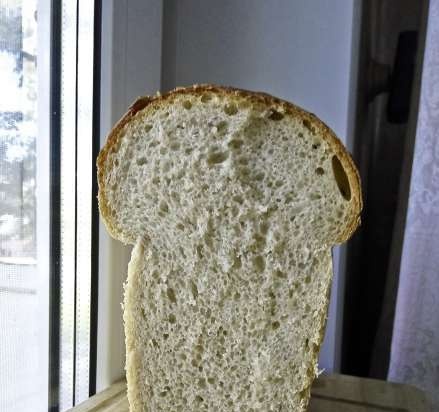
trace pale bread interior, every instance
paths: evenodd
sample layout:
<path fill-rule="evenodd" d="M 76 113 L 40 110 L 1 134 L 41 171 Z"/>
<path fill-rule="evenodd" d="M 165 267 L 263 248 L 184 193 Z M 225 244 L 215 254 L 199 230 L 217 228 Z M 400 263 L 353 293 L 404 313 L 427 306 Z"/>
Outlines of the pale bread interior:
<path fill-rule="evenodd" d="M 111 141 L 100 155 L 100 207 L 105 223 L 113 235 L 123 241 L 135 245 L 125 288 L 124 316 L 126 333 L 128 394 L 132 411 L 304 411 L 308 402 L 310 385 L 317 371 L 317 357 L 324 330 L 332 275 L 331 247 L 349 235 L 357 224 L 361 204 L 357 174 L 348 155 L 323 124 L 300 110 L 276 101 L 270 102 L 230 91 L 207 88 L 202 92 L 192 89 L 152 101 L 116 128 Z"/>

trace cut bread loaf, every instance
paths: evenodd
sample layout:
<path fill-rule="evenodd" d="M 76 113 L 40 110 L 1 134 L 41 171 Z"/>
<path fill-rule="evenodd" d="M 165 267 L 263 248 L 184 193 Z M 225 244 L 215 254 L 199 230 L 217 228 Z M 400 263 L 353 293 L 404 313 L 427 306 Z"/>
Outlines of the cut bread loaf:
<path fill-rule="evenodd" d="M 162 96 L 140 98 L 113 129 L 98 159 L 99 204 L 102 217 L 110 233 L 119 240 L 134 245 L 125 288 L 124 317 L 126 335 L 128 395 L 131 412 L 234 411 L 305 411 L 308 402 L 311 384 L 317 372 L 317 358 L 325 327 L 332 273 L 331 247 L 348 239 L 358 225 L 362 202 L 358 173 L 349 155 L 332 131 L 313 115 L 291 104 L 265 94 L 206 85 L 179 89 Z"/>

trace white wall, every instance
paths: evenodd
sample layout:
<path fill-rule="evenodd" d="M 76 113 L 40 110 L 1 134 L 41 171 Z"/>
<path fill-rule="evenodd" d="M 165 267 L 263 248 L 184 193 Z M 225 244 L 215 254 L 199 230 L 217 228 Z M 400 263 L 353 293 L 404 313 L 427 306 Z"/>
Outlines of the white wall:
<path fill-rule="evenodd" d="M 343 139 L 350 141 L 353 107 L 350 103 L 355 86 L 354 71 L 359 28 L 359 0 L 220 0 L 107 0 L 103 2 L 102 120 L 102 142 L 111 127 L 137 95 L 150 94 L 160 89 L 167 90 L 177 86 L 208 82 L 264 91 L 292 101 L 319 116 Z M 117 242 L 110 240 L 102 226 L 100 232 L 100 266 L 98 356 L 98 391 L 123 375 L 124 351 L 120 304 L 122 297 L 122 283 L 125 279 L 129 251 Z M 334 283 L 326 339 L 321 353 L 320 366 L 330 371 L 338 370 L 344 281 L 341 270 Z M 335 268 L 344 265 L 336 251 Z"/>
<path fill-rule="evenodd" d="M 165 32 L 163 53 L 162 86 L 166 89 L 196 83 L 214 83 L 267 92 L 293 102 L 314 113 L 330 126 L 343 141 L 350 143 L 351 125 L 354 114 L 351 95 L 355 88 L 355 79 L 351 79 L 351 71 L 355 66 L 359 27 L 359 0 L 309 0 L 305 1 L 277 0 L 228 0 L 216 1 L 194 0 L 167 0 L 165 4 L 164 21 Z M 320 366 L 329 371 L 339 370 L 344 282 L 343 271 L 338 271 L 339 266 L 344 267 L 344 253 L 336 250 L 334 254 L 334 265 L 336 273 L 332 293 L 332 298 L 325 342 L 321 352 Z"/>
<path fill-rule="evenodd" d="M 174 7 L 177 15 L 174 79 L 169 79 L 166 85 L 188 85 L 194 83 L 210 82 L 264 91 L 292 101 L 313 112 L 330 125 L 341 138 L 345 137 L 347 131 L 353 8 L 353 0 L 308 0 L 304 1 L 278 0 L 228 0 L 216 1 L 194 0 L 167 0 L 165 8 Z M 169 67 L 163 66 L 164 80 L 169 78 Z M 169 29 L 166 19 L 164 28 Z"/>

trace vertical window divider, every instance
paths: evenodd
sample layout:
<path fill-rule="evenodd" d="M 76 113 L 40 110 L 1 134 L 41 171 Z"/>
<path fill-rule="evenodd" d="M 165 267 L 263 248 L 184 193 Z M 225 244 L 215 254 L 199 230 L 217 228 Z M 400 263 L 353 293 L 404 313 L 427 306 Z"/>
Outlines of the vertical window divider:
<path fill-rule="evenodd" d="M 93 44 L 94 42 L 93 57 L 94 62 L 93 69 L 93 118 L 92 131 L 93 141 L 92 154 L 93 162 L 91 166 L 92 180 L 92 221 L 91 244 L 91 290 L 90 297 L 91 301 L 90 312 L 90 356 L 89 379 L 89 396 L 96 394 L 97 351 L 98 311 L 99 250 L 99 213 L 97 197 L 98 193 L 97 173 L 95 160 L 97 158 L 100 148 L 100 129 L 101 75 L 101 42 L 102 20 L 102 0 L 95 0 L 94 5 L 94 33 Z"/>
<path fill-rule="evenodd" d="M 60 209 L 60 140 L 61 124 L 60 120 L 61 110 L 61 60 L 60 56 L 61 44 L 61 4 L 56 0 L 51 0 L 51 9 L 50 22 L 51 26 L 50 47 L 50 146 L 50 204 L 51 208 L 50 219 L 50 266 L 49 275 L 50 279 L 49 306 L 49 359 L 48 370 L 49 384 L 48 405 L 49 412 L 59 412 L 60 360 L 60 292 L 61 282 L 60 270 L 61 236 Z"/>

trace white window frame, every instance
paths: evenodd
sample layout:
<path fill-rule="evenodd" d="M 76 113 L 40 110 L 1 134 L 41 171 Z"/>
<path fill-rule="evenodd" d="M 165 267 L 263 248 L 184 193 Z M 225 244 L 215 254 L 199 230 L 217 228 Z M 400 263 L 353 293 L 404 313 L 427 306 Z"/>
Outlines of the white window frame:
<path fill-rule="evenodd" d="M 162 18 L 163 10 L 162 0 L 147 1 L 143 0 L 107 0 L 102 2 L 101 87 L 101 145 L 103 145 L 110 130 L 136 98 L 143 94 L 155 94 L 161 87 Z M 110 238 L 101 221 L 99 231 L 99 292 L 98 315 L 97 375 L 96 390 L 100 391 L 125 376 L 125 346 L 121 305 L 123 298 L 123 284 L 126 278 L 128 262 L 130 258 L 131 248 L 123 245 L 119 242 Z"/>

